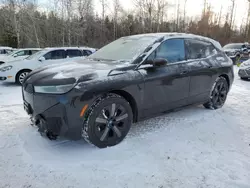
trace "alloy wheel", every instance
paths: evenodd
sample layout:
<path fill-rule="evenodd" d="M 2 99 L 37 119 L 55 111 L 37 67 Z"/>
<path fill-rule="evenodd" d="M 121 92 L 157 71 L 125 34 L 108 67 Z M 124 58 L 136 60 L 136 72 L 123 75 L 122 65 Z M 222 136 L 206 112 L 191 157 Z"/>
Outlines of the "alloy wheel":
<path fill-rule="evenodd" d="M 22 84 L 24 80 L 24 78 L 30 73 L 28 72 L 22 72 L 19 76 L 18 80 L 20 81 L 18 82 Z"/>
<path fill-rule="evenodd" d="M 128 113 L 124 107 L 124 106 L 114 103 L 113 104 L 105 107 L 100 111 L 99 115 L 95 120 L 95 133 L 101 142 L 105 141 L 114 140 L 121 137 L 127 133 L 123 132 L 127 129 L 124 129 L 128 120 Z"/>
<path fill-rule="evenodd" d="M 226 100 L 227 96 L 227 88 L 223 82 L 219 83 L 215 88 L 213 93 L 213 97 L 212 99 L 214 104 L 219 106 L 224 104 Z"/>

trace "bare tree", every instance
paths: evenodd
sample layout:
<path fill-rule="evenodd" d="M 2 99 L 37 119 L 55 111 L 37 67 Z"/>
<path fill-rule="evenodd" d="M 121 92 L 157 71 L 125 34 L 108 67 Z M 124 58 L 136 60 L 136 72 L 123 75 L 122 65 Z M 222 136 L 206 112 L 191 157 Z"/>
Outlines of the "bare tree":
<path fill-rule="evenodd" d="M 113 4 L 114 8 L 114 19 L 113 17 L 114 22 L 113 35 L 114 39 L 118 38 L 117 37 L 117 26 L 118 14 L 121 9 L 120 1 L 118 0 L 114 0 L 114 6 Z"/>

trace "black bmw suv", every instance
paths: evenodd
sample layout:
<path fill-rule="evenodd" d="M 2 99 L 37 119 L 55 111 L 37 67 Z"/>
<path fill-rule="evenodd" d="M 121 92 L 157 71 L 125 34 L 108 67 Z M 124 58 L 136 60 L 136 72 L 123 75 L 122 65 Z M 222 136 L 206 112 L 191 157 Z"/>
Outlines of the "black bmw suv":
<path fill-rule="evenodd" d="M 157 33 L 123 37 L 105 46 L 85 59 L 74 62 L 47 66 L 33 71 L 25 78 L 22 89 L 24 108 L 30 116 L 33 123 L 37 126 L 39 131 L 51 139 L 55 139 L 59 136 L 75 140 L 83 138 L 98 147 L 103 148 L 120 143 L 126 136 L 133 122 L 137 122 L 147 118 L 155 116 L 173 109 L 193 104 L 203 104 L 205 108 L 212 109 L 221 108 L 225 102 L 234 78 L 232 60 L 224 53 L 220 44 L 212 39 L 190 34 L 172 33 Z"/>

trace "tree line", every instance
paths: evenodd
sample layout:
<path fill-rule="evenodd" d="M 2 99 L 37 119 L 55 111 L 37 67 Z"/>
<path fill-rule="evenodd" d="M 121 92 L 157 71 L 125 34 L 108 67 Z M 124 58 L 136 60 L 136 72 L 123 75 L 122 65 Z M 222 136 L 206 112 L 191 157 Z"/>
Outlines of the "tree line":
<path fill-rule="evenodd" d="M 200 14 L 195 17 L 189 17 L 186 12 L 186 4 L 190 0 L 184 0 L 184 4 L 180 4 L 180 0 L 176 0 L 176 4 L 172 4 L 167 0 L 134 0 L 134 11 L 125 11 L 119 0 L 113 0 L 112 5 L 108 4 L 108 0 L 96 0 L 101 6 L 100 14 L 95 14 L 94 4 L 94 0 L 54 0 L 49 10 L 42 10 L 38 5 L 37 0 L 4 0 L 0 1 L 0 45 L 20 48 L 25 47 L 44 47 L 67 46 L 89 46 L 99 48 L 108 43 L 120 37 L 135 34 L 154 32 L 183 32 L 197 34 L 210 37 L 218 41 L 223 45 L 230 42 L 247 42 L 250 38 L 250 14 L 247 15 L 247 21 L 242 23 L 239 28 L 235 29 L 235 4 L 238 0 L 232 0 L 226 15 L 222 14 L 222 6 L 220 12 L 213 12 L 209 3 L 205 0 L 203 9 Z M 176 13 L 175 19 L 169 18 L 167 12 L 174 9 Z M 181 10 L 180 6 L 184 7 Z"/>

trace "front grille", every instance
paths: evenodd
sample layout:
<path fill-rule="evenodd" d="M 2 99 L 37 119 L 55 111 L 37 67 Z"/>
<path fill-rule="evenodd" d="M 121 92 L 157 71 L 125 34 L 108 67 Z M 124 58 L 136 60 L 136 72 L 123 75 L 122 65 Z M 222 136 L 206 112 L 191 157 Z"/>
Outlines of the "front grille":
<path fill-rule="evenodd" d="M 32 84 L 25 84 L 24 86 L 24 90 L 29 93 L 34 93 L 34 88 Z"/>

